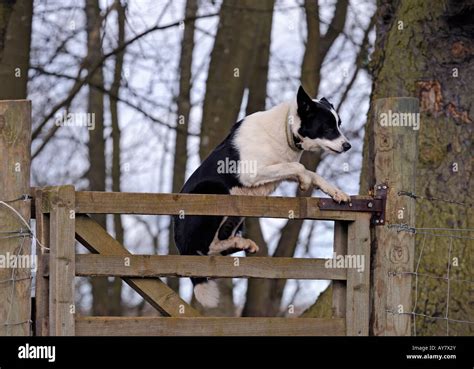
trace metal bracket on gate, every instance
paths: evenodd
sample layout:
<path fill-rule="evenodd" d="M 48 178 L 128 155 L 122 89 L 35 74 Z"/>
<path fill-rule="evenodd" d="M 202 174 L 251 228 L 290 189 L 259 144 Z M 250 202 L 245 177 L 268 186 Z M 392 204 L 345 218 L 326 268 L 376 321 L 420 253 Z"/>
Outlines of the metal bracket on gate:
<path fill-rule="evenodd" d="M 374 225 L 385 225 L 385 214 L 388 186 L 385 184 L 375 185 L 375 194 L 373 198 L 363 199 L 353 199 L 348 203 L 338 203 L 331 199 L 319 199 L 319 206 L 320 210 L 352 211 L 361 212 L 368 212 L 372 213 L 372 218 L 371 220 Z"/>

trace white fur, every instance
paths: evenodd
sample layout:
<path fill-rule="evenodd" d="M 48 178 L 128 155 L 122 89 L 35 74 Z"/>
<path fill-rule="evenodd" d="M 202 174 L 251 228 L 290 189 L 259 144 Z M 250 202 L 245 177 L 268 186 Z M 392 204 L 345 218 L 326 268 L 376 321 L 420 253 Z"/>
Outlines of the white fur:
<path fill-rule="evenodd" d="M 311 139 L 297 134 L 302 122 L 297 113 L 297 100 L 293 99 L 282 103 L 267 111 L 255 113 L 246 117 L 236 133 L 235 144 L 238 148 L 240 153 L 240 161 L 254 161 L 258 164 L 256 174 L 240 173 L 239 177 L 240 181 L 246 189 L 231 191 L 235 194 L 256 195 L 270 195 L 281 181 L 290 180 L 299 182 L 301 190 L 307 190 L 312 186 L 316 186 L 329 195 L 337 202 L 350 200 L 349 196 L 345 194 L 340 190 L 327 182 L 321 177 L 315 173 L 307 170 L 299 161 L 303 151 L 298 152 L 291 149 L 287 141 L 287 126 L 290 122 L 290 128 L 293 134 L 301 139 L 302 149 L 309 151 L 315 151 L 320 149 L 333 150 L 339 153 L 343 151 L 342 144 L 348 140 L 342 135 L 336 140 Z M 337 125 L 337 113 L 333 111 L 335 115 Z"/>
<path fill-rule="evenodd" d="M 230 194 L 234 195 L 255 196 L 266 196 L 272 193 L 276 188 L 279 184 L 279 182 L 275 182 L 271 183 L 267 183 L 259 186 L 251 187 L 234 187 L 230 190 Z"/>
<path fill-rule="evenodd" d="M 219 298 L 219 291 L 217 283 L 211 280 L 204 283 L 197 284 L 194 288 L 194 293 L 197 300 L 206 308 L 214 308 L 218 306 Z"/>
<path fill-rule="evenodd" d="M 236 144 L 240 151 L 240 161 L 257 161 L 257 175 L 252 177 L 249 173 L 241 173 L 239 178 L 244 186 L 249 187 L 261 186 L 263 182 L 258 180 L 258 173 L 264 168 L 277 164 L 299 162 L 302 152 L 296 152 L 290 148 L 287 142 L 286 133 L 288 121 L 290 122 L 290 128 L 293 134 L 301 139 L 301 147 L 307 151 L 316 151 L 320 149 L 332 151 L 339 153 L 344 151 L 342 145 L 348 141 L 337 126 L 340 135 L 336 140 L 314 139 L 299 136 L 298 131 L 301 126 L 301 121 L 297 113 L 297 103 L 295 99 L 282 103 L 267 111 L 254 113 L 245 118 L 236 136 Z M 275 188 L 278 183 L 274 186 L 265 186 L 252 192 L 259 195 L 269 195 Z M 335 110 L 331 109 L 337 124 L 339 118 Z"/>
<path fill-rule="evenodd" d="M 315 139 L 304 138 L 302 143 L 302 147 L 306 150 L 313 151 L 319 148 L 332 150 L 337 153 L 342 153 L 344 150 L 342 145 L 348 140 L 341 134 L 336 140 L 332 140 L 322 139 L 319 138 Z"/>
<path fill-rule="evenodd" d="M 295 102 L 285 102 L 278 105 L 267 111 L 255 113 L 246 117 L 238 131 L 235 142 L 240 151 L 240 160 L 247 161 L 253 160 L 257 162 L 257 175 L 253 177 L 246 173 L 241 173 L 239 177 L 243 185 L 247 187 L 261 186 L 257 178 L 259 173 L 264 168 L 272 165 L 293 162 L 298 162 L 302 153 L 293 151 L 288 145 L 286 137 L 286 126 L 287 122 L 286 117 L 290 116 L 293 121 L 292 125 L 292 131 L 296 133 L 301 123 L 296 113 L 296 99 Z M 263 195 L 269 195 L 275 188 L 277 184 L 261 187 L 254 194 Z"/>

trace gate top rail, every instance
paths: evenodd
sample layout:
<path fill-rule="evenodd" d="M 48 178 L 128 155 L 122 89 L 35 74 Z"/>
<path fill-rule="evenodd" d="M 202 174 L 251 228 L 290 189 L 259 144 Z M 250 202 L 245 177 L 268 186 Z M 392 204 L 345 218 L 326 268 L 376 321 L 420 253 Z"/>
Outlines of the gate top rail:
<path fill-rule="evenodd" d="M 352 203 L 346 204 L 337 204 L 330 198 L 307 197 L 242 196 L 238 195 L 182 194 L 138 193 L 77 191 L 75 202 L 75 213 L 80 214 L 131 214 L 154 215 L 213 215 L 259 217 L 301 219 L 333 220 L 354 221 L 358 213 L 374 213 L 380 211 L 380 200 L 370 196 L 351 196 Z M 42 206 L 44 214 L 50 212 L 51 193 L 43 193 Z M 377 206 L 367 206 L 368 202 Z"/>

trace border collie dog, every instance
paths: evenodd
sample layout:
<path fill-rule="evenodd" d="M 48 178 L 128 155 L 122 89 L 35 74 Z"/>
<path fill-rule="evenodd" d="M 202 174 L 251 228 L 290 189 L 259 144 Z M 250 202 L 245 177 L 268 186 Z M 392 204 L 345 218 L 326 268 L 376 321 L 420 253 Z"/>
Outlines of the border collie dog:
<path fill-rule="evenodd" d="M 324 98 L 317 100 L 311 99 L 300 85 L 296 98 L 280 104 L 267 111 L 255 113 L 236 123 L 229 134 L 217 148 L 207 157 L 186 182 L 180 193 L 210 194 L 256 195 L 265 196 L 273 192 L 280 182 L 287 180 L 297 182 L 303 191 L 315 186 L 330 196 L 337 202 L 351 201 L 349 196 L 314 172 L 307 170 L 299 161 L 303 151 L 315 151 L 321 149 L 334 153 L 341 153 L 350 149 L 351 145 L 340 130 L 341 121 L 332 104 Z M 244 218 L 232 216 L 174 216 L 175 242 L 181 254 L 188 255 L 226 255 L 243 250 L 250 254 L 258 251 L 258 246 L 251 240 L 242 237 Z M 216 307 L 219 300 L 219 294 L 216 282 L 206 278 L 191 278 L 194 286 L 194 292 L 197 299 L 204 307 Z"/>

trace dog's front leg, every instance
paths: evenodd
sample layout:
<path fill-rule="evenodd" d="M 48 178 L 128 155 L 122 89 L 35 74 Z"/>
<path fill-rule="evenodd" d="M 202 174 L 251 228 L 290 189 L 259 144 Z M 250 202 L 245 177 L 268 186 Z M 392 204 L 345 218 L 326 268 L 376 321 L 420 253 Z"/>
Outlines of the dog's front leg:
<path fill-rule="evenodd" d="M 322 191 L 332 197 L 337 203 L 344 202 L 350 202 L 350 196 L 346 194 L 341 190 L 328 182 L 323 178 L 316 173 L 312 172 L 312 182 L 314 186 L 318 187 Z"/>
<path fill-rule="evenodd" d="M 251 186 L 258 186 L 273 182 L 276 182 L 284 180 L 290 180 L 297 181 L 301 190 L 306 191 L 313 185 L 313 181 L 311 173 L 302 164 L 295 162 L 285 163 L 271 165 L 264 167 L 258 169 L 256 175 L 252 178 L 248 178 L 247 182 Z"/>

